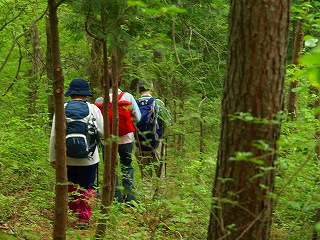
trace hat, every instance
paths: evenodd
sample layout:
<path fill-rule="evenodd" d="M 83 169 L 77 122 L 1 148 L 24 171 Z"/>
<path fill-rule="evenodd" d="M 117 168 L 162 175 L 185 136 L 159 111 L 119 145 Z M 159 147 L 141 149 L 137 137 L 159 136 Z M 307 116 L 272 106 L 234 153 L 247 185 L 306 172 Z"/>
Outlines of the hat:
<path fill-rule="evenodd" d="M 89 85 L 86 80 L 82 79 L 73 79 L 69 85 L 68 91 L 65 94 L 66 98 L 67 97 L 71 95 L 89 96 L 93 96 L 93 92 L 92 94 L 89 90 Z"/>
<path fill-rule="evenodd" d="M 151 82 L 146 82 L 142 80 L 140 80 L 137 85 L 140 92 L 148 91 L 149 90 L 153 90 L 153 83 Z"/>

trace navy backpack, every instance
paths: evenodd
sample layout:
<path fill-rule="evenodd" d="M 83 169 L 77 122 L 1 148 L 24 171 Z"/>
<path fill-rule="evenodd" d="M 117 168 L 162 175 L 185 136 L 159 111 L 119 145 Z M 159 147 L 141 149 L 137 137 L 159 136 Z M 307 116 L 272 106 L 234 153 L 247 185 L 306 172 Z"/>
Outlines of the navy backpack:
<path fill-rule="evenodd" d="M 66 156 L 73 158 L 86 158 L 92 156 L 99 142 L 99 138 L 96 127 L 94 123 L 95 119 L 91 111 L 91 105 L 85 101 L 81 101 L 75 100 L 76 101 L 71 101 L 65 104 L 66 128 Z"/>
<path fill-rule="evenodd" d="M 140 99 L 136 100 L 141 113 L 141 120 L 137 123 L 138 135 L 138 140 L 142 151 L 151 151 L 157 147 L 159 143 L 159 139 L 162 137 L 163 131 L 163 121 L 158 117 L 158 113 L 156 110 L 156 100 L 152 97 L 148 99 Z"/>

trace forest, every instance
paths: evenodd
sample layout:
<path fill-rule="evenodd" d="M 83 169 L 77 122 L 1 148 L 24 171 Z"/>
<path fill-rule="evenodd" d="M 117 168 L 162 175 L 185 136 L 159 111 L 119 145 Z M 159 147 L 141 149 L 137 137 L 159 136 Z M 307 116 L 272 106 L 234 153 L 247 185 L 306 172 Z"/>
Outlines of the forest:
<path fill-rule="evenodd" d="M 320 1 L 316 0 L 139 0 L 72 0 L 24 1 L 2 0 L 0 4 L 0 181 L 0 239 L 188 239 L 248 239 L 268 239 L 313 240 L 320 239 L 320 193 L 319 188 L 320 120 L 320 47 L 318 41 L 320 30 Z M 49 143 L 53 113 L 63 109 L 64 93 L 73 78 L 82 78 L 87 80 L 94 95 L 89 102 L 106 93 L 99 80 L 109 68 L 121 78 L 121 89 L 132 94 L 135 98 L 139 97 L 135 84 L 138 78 L 153 84 L 155 97 L 161 98 L 170 111 L 172 123 L 165 131 L 164 139 L 166 144 L 165 176 L 160 179 L 153 177 L 147 183 L 142 180 L 137 162 L 133 157 L 136 202 L 131 206 L 106 201 L 104 189 L 107 177 L 105 173 L 108 161 L 100 161 L 97 177 L 97 190 L 103 194 L 96 199 L 89 228 L 80 230 L 75 224 L 75 216 L 69 211 L 64 215 L 63 205 L 56 204 L 61 193 L 66 193 L 61 176 L 65 171 L 51 168 L 49 160 Z"/>

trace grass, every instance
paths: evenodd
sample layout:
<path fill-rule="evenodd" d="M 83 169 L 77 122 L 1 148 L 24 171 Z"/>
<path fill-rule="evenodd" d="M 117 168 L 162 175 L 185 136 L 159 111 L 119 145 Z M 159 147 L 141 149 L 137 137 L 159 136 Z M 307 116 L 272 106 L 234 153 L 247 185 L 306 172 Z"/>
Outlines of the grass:
<path fill-rule="evenodd" d="M 107 239 L 206 239 L 209 220 L 210 200 L 215 170 L 216 145 L 200 158 L 195 149 L 194 141 L 186 139 L 183 151 L 178 154 L 172 145 L 168 150 L 168 161 L 166 171 L 166 177 L 160 181 L 155 179 L 147 184 L 141 180 L 140 175 L 136 161 L 134 161 L 135 174 L 136 196 L 139 201 L 135 207 L 127 207 L 117 204 L 112 205 L 106 218 L 107 230 Z M 6 124 L 0 131 L 1 135 L 0 164 L 0 182 L 2 187 L 0 193 L 0 239 L 52 239 L 54 212 L 54 194 L 55 174 L 48 161 L 48 139 L 50 127 L 46 122 L 37 130 L 21 121 L 14 119 L 15 125 Z M 297 135 L 295 128 L 300 127 L 299 123 L 289 124 L 284 125 L 284 131 L 277 166 L 276 193 L 278 195 L 273 218 L 272 233 L 272 239 L 310 239 L 314 228 L 314 210 L 319 207 L 319 195 L 317 181 L 319 171 L 317 162 L 313 160 L 313 150 L 316 143 L 308 131 L 312 127 L 304 125 L 305 129 Z M 76 219 L 69 213 L 67 229 L 67 239 L 73 240 L 80 239 L 93 239 L 97 220 L 100 216 L 98 199 L 89 229 L 85 230 L 78 230 L 74 223 Z M 154 191 L 159 186 L 158 195 L 154 198 Z M 100 170 L 100 182 L 102 170 L 102 164 Z M 7 130 L 11 134 L 3 134 Z"/>

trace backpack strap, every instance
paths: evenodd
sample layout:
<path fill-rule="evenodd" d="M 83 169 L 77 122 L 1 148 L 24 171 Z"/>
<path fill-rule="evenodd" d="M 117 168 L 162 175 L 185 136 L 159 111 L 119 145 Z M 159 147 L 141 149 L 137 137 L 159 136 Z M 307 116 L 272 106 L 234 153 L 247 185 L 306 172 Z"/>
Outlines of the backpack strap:
<path fill-rule="evenodd" d="M 118 96 L 118 101 L 121 99 L 125 92 L 121 92 Z"/>
<path fill-rule="evenodd" d="M 136 100 L 137 104 L 140 105 L 153 105 L 155 99 L 152 97 L 151 96 L 148 100 L 146 99 L 140 98 Z"/>
<path fill-rule="evenodd" d="M 118 102 L 120 100 L 125 93 L 126 92 L 120 92 L 122 93 L 118 94 Z M 111 97 L 109 97 L 109 103 L 111 103 Z"/>
<path fill-rule="evenodd" d="M 94 115 L 93 112 L 92 108 L 93 108 L 92 104 L 88 102 L 86 102 L 88 106 L 89 110 L 89 116 L 90 116 L 88 120 L 88 122 L 90 121 L 93 123 L 91 124 L 95 126 L 94 121 L 96 120 Z"/>
<path fill-rule="evenodd" d="M 66 122 L 68 123 L 78 121 L 86 123 L 88 123 L 91 119 L 93 123 L 94 119 L 94 117 L 92 113 L 92 107 L 89 102 L 83 101 L 87 103 L 88 109 L 88 115 L 84 117 L 81 119 L 73 119 L 69 117 L 66 117 Z M 64 108 L 68 107 L 66 106 L 71 102 L 68 102 L 64 103 Z"/>
<path fill-rule="evenodd" d="M 153 105 L 153 103 L 155 100 L 152 96 L 149 100 L 148 98 L 147 104 L 149 105 Z"/>

